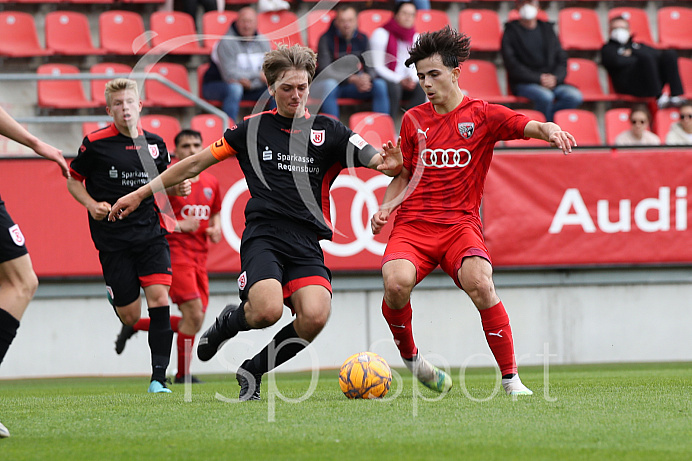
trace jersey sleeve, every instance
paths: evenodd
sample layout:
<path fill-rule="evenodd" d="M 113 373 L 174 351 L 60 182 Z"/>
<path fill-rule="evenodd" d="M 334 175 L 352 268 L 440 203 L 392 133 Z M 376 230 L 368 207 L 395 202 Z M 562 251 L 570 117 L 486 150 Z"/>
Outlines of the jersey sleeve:
<path fill-rule="evenodd" d="M 90 143 L 87 137 L 85 137 L 80 145 L 77 156 L 72 161 L 70 165 L 70 171 L 71 177 L 81 182 L 82 182 L 89 176 L 91 169 L 91 161 L 92 157 L 90 154 Z"/>
<path fill-rule="evenodd" d="M 241 124 L 232 126 L 226 130 L 222 138 L 212 144 L 210 147 L 212 154 L 217 160 L 221 161 L 238 154 L 242 149 L 246 142 L 246 135 L 245 122 L 241 122 Z"/>
<path fill-rule="evenodd" d="M 157 139 L 157 143 L 159 151 L 159 155 L 156 161 L 156 166 L 160 174 L 167 169 L 170 163 L 170 155 L 168 151 L 164 141 L 162 140 L 158 141 Z"/>
<path fill-rule="evenodd" d="M 334 121 L 333 129 L 336 135 L 335 137 L 338 146 L 341 146 L 339 161 L 343 167 L 367 167 L 371 161 L 372 157 L 378 154 L 378 150 L 367 142 L 359 134 L 354 132 L 345 126 L 340 122 Z"/>
<path fill-rule="evenodd" d="M 504 106 L 495 104 L 488 104 L 486 111 L 486 120 L 490 127 L 489 132 L 494 133 L 496 140 L 529 139 L 524 136 L 525 127 L 531 119 L 524 115 L 514 111 Z"/>

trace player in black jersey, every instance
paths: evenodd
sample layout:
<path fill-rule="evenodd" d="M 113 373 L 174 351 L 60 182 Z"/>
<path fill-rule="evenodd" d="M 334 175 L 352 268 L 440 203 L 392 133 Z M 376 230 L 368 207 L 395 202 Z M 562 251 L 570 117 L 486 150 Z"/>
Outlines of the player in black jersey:
<path fill-rule="evenodd" d="M 165 385 L 165 374 L 170 358 L 173 334 L 170 323 L 168 297 L 171 280 L 171 261 L 165 230 L 161 227 L 158 210 L 153 197 L 148 198 L 139 209 L 125 220 L 111 223 L 106 219 L 113 203 L 120 197 L 147 183 L 167 168 L 170 158 L 162 138 L 152 133 L 142 131 L 138 124 L 141 105 L 136 82 L 128 79 L 115 79 L 106 84 L 107 113 L 114 119 L 112 124 L 85 137 L 80 147 L 78 156 L 71 163 L 71 177 L 68 181 L 68 189 L 75 199 L 87 208 L 91 236 L 97 250 L 110 299 L 120 320 L 127 325 L 134 325 L 141 316 L 140 286 L 144 289 L 151 321 L 148 337 L 153 369 L 149 392 L 160 393 L 170 392 Z M 189 182 L 177 190 L 182 196 L 189 192 Z"/>
<path fill-rule="evenodd" d="M 25 239 L 18 225 L 14 223 L 0 197 L 0 363 L 2 363 L 7 351 L 15 336 L 22 317 L 38 286 L 38 281 L 31 262 L 25 243 Z M 30 133 L 9 115 L 5 110 L 0 107 L 0 134 L 28 147 L 41 156 L 55 162 L 60 166 L 63 176 L 68 177 L 70 172 L 60 150 L 44 142 Z M 2 423 L 0 423 L 0 438 L 9 437 L 10 433 Z"/>
<path fill-rule="evenodd" d="M 264 328 L 276 323 L 282 316 L 284 304 L 291 307 L 296 316 L 294 321 L 283 328 L 263 350 L 240 366 L 236 376 L 241 387 L 239 400 L 259 400 L 261 375 L 292 358 L 316 337 L 326 323 L 331 309 L 331 273 L 325 265 L 319 239 L 331 239 L 332 231 L 329 220 L 329 188 L 339 172 L 345 167 L 368 167 L 392 176 L 399 173 L 402 163 L 400 146 L 389 141 L 380 154 L 357 134 L 330 117 L 310 115 L 305 107 L 315 70 L 315 54 L 309 48 L 281 46 L 265 55 L 263 70 L 267 78 L 269 93 L 276 99 L 277 109 L 251 116 L 225 132 L 223 138 L 201 152 L 176 164 L 151 183 L 120 199 L 113 206 L 108 218 L 114 222 L 135 212 L 140 203 L 156 191 L 177 183 L 228 157 L 235 156 L 245 176 L 251 196 L 245 210 L 246 224 L 241 243 L 240 306 L 228 305 L 199 340 L 198 357 L 204 361 L 211 359 L 223 342 L 241 331 Z"/>

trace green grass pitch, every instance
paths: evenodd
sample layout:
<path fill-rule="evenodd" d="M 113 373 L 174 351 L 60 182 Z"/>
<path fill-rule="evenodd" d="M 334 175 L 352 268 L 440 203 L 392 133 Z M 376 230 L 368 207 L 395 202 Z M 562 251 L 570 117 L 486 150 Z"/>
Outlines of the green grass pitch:
<path fill-rule="evenodd" d="M 315 391 L 298 403 L 310 387 L 310 373 L 279 373 L 275 375 L 276 388 L 294 403 L 270 397 L 268 376 L 263 380 L 261 402 L 225 403 L 216 394 L 235 399 L 239 390 L 233 375 L 201 377 L 207 382 L 192 386 L 189 394 L 183 385 L 172 385 L 173 394 L 146 394 L 147 378 L 79 378 L 0 381 L 0 419 L 13 435 L 0 441 L 0 460 L 167 460 L 286 459 L 307 460 L 348 459 L 553 460 L 563 459 L 692 460 L 692 363 L 665 363 L 551 367 L 547 376 L 542 367 L 522 367 L 522 379 L 536 394 L 514 400 L 497 390 L 494 369 L 467 369 L 462 384 L 459 370 L 452 371 L 456 387 L 443 398 L 412 382 L 410 373 L 399 369 L 402 379 L 394 379 L 388 401 L 348 400 L 340 391 L 336 370 L 320 371 Z"/>

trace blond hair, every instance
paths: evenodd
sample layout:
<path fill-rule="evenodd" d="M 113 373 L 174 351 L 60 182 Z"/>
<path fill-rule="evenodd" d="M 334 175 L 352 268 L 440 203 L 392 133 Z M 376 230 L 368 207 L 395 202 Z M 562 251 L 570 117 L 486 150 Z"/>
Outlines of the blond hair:
<path fill-rule="evenodd" d="M 139 99 L 139 93 L 137 83 L 133 80 L 125 78 L 117 78 L 108 82 L 105 87 L 105 99 L 107 104 L 110 108 L 111 102 L 111 96 L 113 93 L 125 90 L 132 90 L 136 95 Z"/>
<path fill-rule="evenodd" d="M 316 66 L 316 53 L 309 48 L 298 45 L 289 46 L 281 44 L 276 49 L 266 53 L 262 69 L 267 80 L 268 86 L 272 87 L 285 71 L 292 69 L 301 70 L 305 70 L 308 75 L 308 84 L 311 84 L 315 74 Z"/>

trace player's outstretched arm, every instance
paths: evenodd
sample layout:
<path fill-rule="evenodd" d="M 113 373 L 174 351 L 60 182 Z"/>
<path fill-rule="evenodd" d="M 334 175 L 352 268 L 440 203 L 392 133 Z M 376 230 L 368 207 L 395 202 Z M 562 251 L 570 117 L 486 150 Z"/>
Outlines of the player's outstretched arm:
<path fill-rule="evenodd" d="M 373 234 L 378 234 L 387 223 L 391 214 L 402 202 L 405 196 L 410 180 L 410 173 L 406 168 L 402 168 L 400 174 L 393 178 L 386 190 L 382 205 L 379 211 L 375 213 L 371 219 L 371 227 Z"/>
<path fill-rule="evenodd" d="M 124 218 L 137 209 L 141 201 L 157 192 L 162 191 L 197 175 L 210 166 L 218 162 L 211 152 L 211 148 L 207 147 L 201 152 L 195 155 L 189 157 L 177 163 L 165 171 L 149 183 L 130 193 L 120 198 L 112 207 L 108 216 L 109 221 L 113 221 Z"/>
<path fill-rule="evenodd" d="M 382 146 L 383 150 L 379 155 L 373 156 L 368 165 L 369 168 L 379 171 L 388 176 L 395 176 L 399 174 L 403 165 L 403 159 L 401 151 L 401 138 L 399 137 L 395 146 L 391 140 Z"/>
<path fill-rule="evenodd" d="M 532 120 L 526 125 L 524 133 L 526 137 L 540 139 L 549 142 L 552 147 L 556 147 L 562 150 L 564 154 L 571 153 L 572 147 L 576 147 L 577 145 L 576 141 L 572 134 L 561 129 L 559 125 L 551 122 L 543 123 Z"/>
<path fill-rule="evenodd" d="M 9 115 L 5 110 L 0 107 L 0 134 L 1 134 L 34 150 L 37 154 L 58 164 L 64 177 L 69 179 L 69 168 L 62 154 L 62 151 L 46 143 L 30 133 Z"/>

